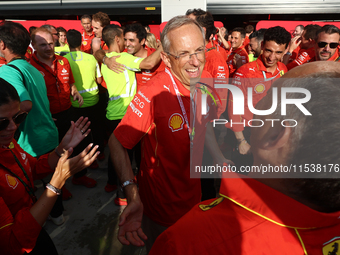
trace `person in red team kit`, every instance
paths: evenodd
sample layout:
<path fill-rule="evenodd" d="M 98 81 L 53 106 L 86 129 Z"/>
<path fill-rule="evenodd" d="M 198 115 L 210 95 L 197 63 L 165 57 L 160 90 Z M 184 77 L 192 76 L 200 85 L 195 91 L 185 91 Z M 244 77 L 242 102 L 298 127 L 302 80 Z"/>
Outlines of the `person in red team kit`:
<path fill-rule="evenodd" d="M 109 16 L 105 13 L 101 12 L 98 12 L 92 16 L 92 25 L 95 36 L 92 40 L 92 44 L 91 45 L 92 49 L 92 53 L 95 54 L 96 51 L 100 49 L 104 50 L 108 50 L 107 44 L 106 46 L 105 43 L 102 38 L 102 31 L 104 27 L 110 24 L 110 20 Z"/>
<path fill-rule="evenodd" d="M 242 155 L 251 153 L 250 148 L 249 139 L 250 135 L 249 120 L 253 119 L 253 115 L 248 106 L 248 88 L 251 88 L 252 94 L 252 103 L 254 108 L 258 102 L 266 95 L 274 80 L 277 79 L 287 72 L 286 66 L 282 63 L 280 61 L 290 41 L 290 33 L 282 27 L 277 26 L 266 30 L 262 44 L 262 53 L 257 60 L 242 66 L 235 73 L 232 84 L 238 87 L 242 90 L 245 99 L 244 102 L 244 115 L 238 115 L 234 114 L 233 95 L 231 94 L 228 105 L 228 110 L 230 122 L 226 125 L 234 132 L 236 140 L 231 143 L 234 148 Z M 243 164 L 242 159 L 240 164 Z"/>
<path fill-rule="evenodd" d="M 149 47 L 145 48 L 145 43 L 147 34 L 145 28 L 141 24 L 137 23 L 133 23 L 126 26 L 124 30 L 124 34 L 125 46 L 128 53 L 137 57 L 145 58 L 157 50 Z M 161 60 L 154 68 L 150 70 L 142 69 L 141 72 L 136 72 L 137 88 L 137 92 L 142 86 L 146 85 L 149 80 L 159 72 L 164 71 L 166 65 Z"/>
<path fill-rule="evenodd" d="M 81 24 L 84 30 L 82 33 L 82 40 L 81 51 L 91 54 L 92 52 L 91 46 L 92 40 L 95 36 L 92 26 L 92 19 L 90 15 L 89 15 L 86 14 L 81 17 Z"/>
<path fill-rule="evenodd" d="M 203 152 L 205 129 L 214 139 L 212 126 L 206 123 L 210 121 L 206 118 L 196 116 L 194 124 L 189 124 L 191 103 L 190 98 L 190 89 L 193 88 L 193 97 L 201 98 L 200 89 L 194 89 L 201 77 L 211 78 L 211 75 L 203 70 L 205 59 L 205 48 L 204 31 L 195 21 L 184 16 L 177 16 L 170 20 L 164 28 L 161 39 L 163 47 L 162 59 L 168 67 L 149 81 L 148 86 L 144 86 L 135 96 L 122 120 L 111 136 L 109 142 L 111 157 L 127 198 L 128 204 L 121 215 L 118 239 L 124 244 L 143 245 L 141 238 L 145 240 L 146 247 L 149 251 L 154 241 L 160 233 L 173 224 L 188 211 L 201 199 L 200 178 L 190 178 L 190 163 L 192 157 L 194 165 L 200 165 L 195 161 L 202 158 L 198 156 L 195 160 L 190 154 L 190 145 L 195 143 L 199 149 L 198 155 Z M 140 139 L 144 153 L 138 178 L 139 192 L 135 184 L 130 162 L 125 148 L 131 149 Z M 221 153 L 212 153 L 218 163 L 228 162 Z M 143 220 L 143 230 L 140 226 Z"/>
<path fill-rule="evenodd" d="M 245 31 L 243 28 L 237 27 L 238 28 L 234 28 L 231 34 L 231 49 L 229 52 L 227 63 L 229 68 L 230 76 L 232 78 L 234 74 L 237 69 L 241 66 L 249 62 L 249 59 L 248 54 L 243 44 L 245 37 Z"/>
<path fill-rule="evenodd" d="M 287 64 L 287 69 L 290 70 L 295 67 L 303 64 L 308 62 L 315 57 L 315 40 L 317 31 L 321 28 L 319 25 L 314 25 L 310 24 L 305 27 L 303 31 L 301 36 L 297 39 L 293 38 L 283 59 L 283 63 L 287 63 L 290 58 L 292 57 L 293 53 L 295 50 L 295 48 L 299 46 L 300 49 L 298 53 L 297 57 Z"/>
<path fill-rule="evenodd" d="M 309 62 L 316 61 L 334 61 L 338 62 L 340 58 L 339 55 L 339 50 L 340 30 L 339 28 L 333 25 L 326 25 L 321 28 L 321 29 L 317 31 L 316 36 L 315 53 L 315 57 Z"/>
<path fill-rule="evenodd" d="M 197 205 L 188 213 L 158 237 L 149 255 L 168 255 L 172 254 L 181 255 L 207 254 L 236 255 L 271 254 L 280 255 L 292 254 L 297 255 L 329 255 L 338 254 L 340 241 L 339 234 L 340 225 L 339 221 L 340 209 L 340 182 L 335 173 L 328 173 L 329 168 L 326 173 L 315 174 L 313 179 L 310 172 L 300 178 L 296 178 L 296 173 L 286 174 L 274 173 L 276 178 L 253 179 L 256 173 L 250 173 L 248 178 L 239 178 L 240 175 L 232 173 L 232 178 L 223 178 L 220 190 L 220 198 L 204 201 Z M 254 166 L 267 165 L 275 166 L 304 165 L 308 162 L 326 165 L 332 162 L 338 162 L 340 156 L 339 149 L 331 146 L 334 142 L 340 140 L 340 132 L 335 132 L 334 128 L 340 125 L 339 119 L 332 118 L 339 113 L 338 100 L 340 93 L 338 81 L 340 77 L 338 64 L 330 62 L 316 62 L 297 67 L 278 80 L 273 84 L 279 91 L 283 87 L 303 88 L 309 91 L 314 97 L 302 105 L 311 112 L 312 116 L 305 115 L 293 105 L 285 116 L 281 116 L 280 107 L 271 115 L 254 117 L 264 121 L 264 127 L 253 127 L 251 136 L 254 158 Z M 267 96 L 262 99 L 258 105 L 258 109 L 264 110 L 269 109 L 272 104 L 271 95 L 269 91 Z M 295 119 L 299 124 L 295 127 L 284 127 L 279 123 L 285 119 Z M 274 127 L 264 119 L 278 119 Z M 329 116 L 333 122 L 330 126 L 328 121 L 319 121 Z M 315 136 L 315 127 L 319 128 L 322 132 Z M 279 95 L 278 100 L 278 106 L 281 100 Z"/>

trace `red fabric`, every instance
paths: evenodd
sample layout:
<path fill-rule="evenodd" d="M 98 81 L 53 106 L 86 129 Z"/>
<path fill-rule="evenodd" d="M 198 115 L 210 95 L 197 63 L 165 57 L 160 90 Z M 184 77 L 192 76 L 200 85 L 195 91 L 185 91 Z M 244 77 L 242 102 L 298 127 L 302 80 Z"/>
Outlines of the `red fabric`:
<path fill-rule="evenodd" d="M 228 52 L 224 47 L 222 43 L 222 47 L 218 41 L 212 41 L 214 42 L 209 42 L 206 46 L 206 48 L 210 48 L 214 46 L 216 47 L 216 51 L 220 53 L 222 56 L 225 62 L 228 60 L 228 53 L 226 52 Z"/>
<path fill-rule="evenodd" d="M 138 180 L 139 184 L 139 191 L 144 207 L 144 213 L 151 219 L 157 223 L 164 226 L 169 226 L 173 224 L 196 204 L 201 199 L 200 179 L 196 179 L 190 178 L 190 146 L 188 129 L 169 75 L 165 72 L 161 72 L 149 81 L 148 86 L 144 86 L 138 91 L 127 110 L 126 114 L 113 133 L 125 148 L 130 149 L 142 138 L 142 158 L 141 167 Z M 195 128 L 196 132 L 194 140 L 195 146 L 198 150 L 203 152 L 204 139 L 202 137 L 203 131 L 206 123 L 204 118 L 203 123 L 196 123 Z M 174 79 L 182 96 L 184 106 L 190 122 L 190 93 L 174 76 Z M 211 75 L 203 71 L 202 77 L 211 77 Z"/>
<path fill-rule="evenodd" d="M 249 59 L 247 51 L 244 48 L 244 46 L 241 46 L 235 50 L 231 49 L 229 54 L 228 57 L 227 63 L 229 68 L 230 76 L 230 77 L 234 77 L 233 76 L 237 68 L 236 67 L 234 64 L 233 59 L 235 54 L 237 54 L 241 56 L 243 65 L 249 62 Z"/>
<path fill-rule="evenodd" d="M 91 44 L 92 40 L 95 36 L 94 32 L 93 31 L 91 35 L 88 35 L 84 30 L 82 33 L 82 38 L 81 51 L 91 54 L 92 52 Z"/>
<path fill-rule="evenodd" d="M 249 54 L 248 51 L 248 47 L 250 40 L 248 36 L 245 36 L 245 41 L 244 39 L 243 45 L 248 54 Z"/>
<path fill-rule="evenodd" d="M 108 46 L 106 44 L 102 39 L 101 42 L 100 48 L 103 50 L 108 50 Z"/>
<path fill-rule="evenodd" d="M 238 87 L 242 90 L 244 97 L 244 115 L 233 115 L 233 96 L 230 92 L 230 96 L 228 104 L 228 114 L 230 119 L 233 123 L 238 122 L 243 122 L 245 119 L 246 126 L 248 126 L 247 122 L 253 118 L 253 115 L 250 111 L 248 107 L 248 102 L 247 91 L 248 87 L 253 88 L 253 103 L 254 107 L 267 93 L 273 82 L 287 72 L 286 66 L 281 62 L 277 62 L 277 67 L 275 73 L 268 72 L 262 61 L 262 55 L 260 55 L 257 60 L 249 63 L 242 66 L 235 72 L 232 84 Z M 241 131 L 245 130 L 243 124 L 236 124 L 231 126 L 229 121 L 226 126 L 235 132 Z M 264 81 L 263 70 L 267 79 L 269 79 L 276 76 L 277 77 L 269 81 Z"/>
<path fill-rule="evenodd" d="M 160 254 L 164 255 L 171 254 L 184 255 L 199 254 L 205 255 L 212 254 L 244 255 L 265 254 L 285 255 L 289 254 L 300 255 L 307 254 L 311 255 L 330 254 L 325 250 L 325 246 L 334 244 L 329 240 L 339 239 L 339 212 L 331 213 L 324 213 L 318 212 L 275 190 L 253 179 L 248 178 L 238 179 L 222 179 L 220 192 L 223 197 L 219 200 L 213 199 L 199 203 L 207 210 L 203 210 L 197 205 L 174 225 L 161 234 L 157 239 L 151 250 L 150 255 Z M 294 228 L 296 228 L 301 238 L 300 240 Z M 306 253 L 302 250 L 305 245 Z M 214 200 L 215 205 L 211 204 Z M 333 245 L 330 250 L 334 249 Z"/>
<path fill-rule="evenodd" d="M 206 62 L 204 68 L 204 70 L 210 73 L 214 79 L 214 84 L 217 83 L 229 84 L 229 70 L 228 66 L 221 53 L 217 51 L 216 47 L 215 46 L 211 48 L 211 43 L 210 43 L 206 45 L 207 50 L 206 51 Z M 220 97 L 222 102 L 222 106 L 218 109 L 217 115 L 219 118 L 221 114 L 225 111 L 227 103 L 228 90 L 226 89 L 217 89 L 217 93 L 218 93 Z"/>
<path fill-rule="evenodd" d="M 287 65 L 287 69 L 290 70 L 295 67 L 303 64 L 308 62 L 315 57 L 315 50 L 313 46 L 312 48 L 308 49 L 301 49 L 295 60 L 294 60 Z"/>
<path fill-rule="evenodd" d="M 28 46 L 25 56 L 27 61 L 30 62 L 30 60 L 32 57 L 34 51 L 32 47 Z"/>
<path fill-rule="evenodd" d="M 66 110 L 71 107 L 71 103 L 70 96 L 71 94 L 70 85 L 75 82 L 73 76 L 70 65 L 67 59 L 63 57 L 58 55 L 54 55 L 54 62 L 53 60 L 54 71 L 47 65 L 39 61 L 35 53 L 32 58 L 30 63 L 42 73 L 44 77 L 47 90 L 47 94 L 50 104 L 50 110 L 52 114 L 55 114 Z"/>
<path fill-rule="evenodd" d="M 165 67 L 166 67 L 163 61 L 161 60 L 154 68 L 150 70 L 142 69 L 141 72 L 136 72 L 137 88 L 137 92 L 142 86 L 146 85 L 147 82 L 158 73 L 164 71 Z M 151 48 L 146 48 L 147 50 L 147 56 L 151 55 L 152 53 L 156 51 L 155 49 Z"/>
<path fill-rule="evenodd" d="M 0 248 L 3 254 L 23 254 L 25 251 L 29 253 L 34 247 L 41 228 L 29 211 L 33 203 L 32 199 L 26 191 L 24 185 L 15 177 L 1 166 L 0 167 Z M 44 177 L 48 174 L 52 172 L 47 162 L 48 154 L 41 156 L 38 160 L 28 154 L 13 140 L 14 147 L 12 151 L 16 156 L 25 170 L 30 180 L 30 184 L 33 188 L 33 180 Z M 0 148 L 0 160 L 1 164 L 8 168 L 20 177 L 23 181 L 28 182 L 19 166 L 16 162 L 10 150 L 6 148 Z M 12 225 L 5 226 L 5 225 L 10 224 Z"/>
<path fill-rule="evenodd" d="M 7 62 L 5 58 L 1 57 L 0 58 L 0 67 L 3 65 L 7 64 Z"/>

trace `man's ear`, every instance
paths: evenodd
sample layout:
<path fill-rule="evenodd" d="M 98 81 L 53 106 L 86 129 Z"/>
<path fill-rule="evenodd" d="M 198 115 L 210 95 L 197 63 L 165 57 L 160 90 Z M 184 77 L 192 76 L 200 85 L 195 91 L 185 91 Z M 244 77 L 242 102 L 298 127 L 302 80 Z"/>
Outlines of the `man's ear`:
<path fill-rule="evenodd" d="M 280 127 L 278 124 L 278 126 L 271 128 L 269 133 L 266 136 L 266 140 L 263 144 L 263 149 L 270 150 L 275 149 L 279 149 L 283 147 L 288 143 L 292 130 L 290 127 L 284 127 L 280 125 Z"/>
<path fill-rule="evenodd" d="M 214 36 L 212 33 L 209 38 L 209 41 L 213 40 Z"/>
<path fill-rule="evenodd" d="M 145 45 L 145 41 L 147 40 L 143 39 L 142 39 L 140 43 L 142 46 Z"/>
<path fill-rule="evenodd" d="M 160 53 L 161 58 L 165 64 L 168 68 L 171 68 L 171 65 L 170 60 L 168 54 L 163 51 Z"/>

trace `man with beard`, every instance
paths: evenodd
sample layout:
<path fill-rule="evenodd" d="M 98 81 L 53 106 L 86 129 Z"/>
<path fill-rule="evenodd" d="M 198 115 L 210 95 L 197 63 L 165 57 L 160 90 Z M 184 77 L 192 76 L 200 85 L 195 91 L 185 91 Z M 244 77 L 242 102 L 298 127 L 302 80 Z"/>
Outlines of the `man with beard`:
<path fill-rule="evenodd" d="M 249 50 L 249 62 L 255 61 L 261 54 L 262 53 L 261 48 L 261 46 L 266 29 L 260 29 L 260 30 L 253 32 L 249 37 L 248 52 Z"/>

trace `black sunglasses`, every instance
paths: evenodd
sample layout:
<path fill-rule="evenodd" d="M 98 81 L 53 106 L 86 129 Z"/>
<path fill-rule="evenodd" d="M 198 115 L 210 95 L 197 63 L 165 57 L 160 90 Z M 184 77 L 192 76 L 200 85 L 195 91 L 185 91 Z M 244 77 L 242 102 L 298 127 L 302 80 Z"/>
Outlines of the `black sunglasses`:
<path fill-rule="evenodd" d="M 334 43 L 336 42 L 331 43 L 323 42 L 318 42 L 318 46 L 319 48 L 323 48 L 327 46 L 328 44 L 330 48 L 333 49 L 338 47 L 339 43 Z"/>
<path fill-rule="evenodd" d="M 26 112 L 23 112 L 19 113 L 11 119 L 15 122 L 14 123 L 18 125 L 19 124 L 23 122 L 26 118 L 28 113 Z M 0 118 L 0 131 L 1 131 L 7 128 L 10 122 L 11 121 L 7 118 Z"/>

